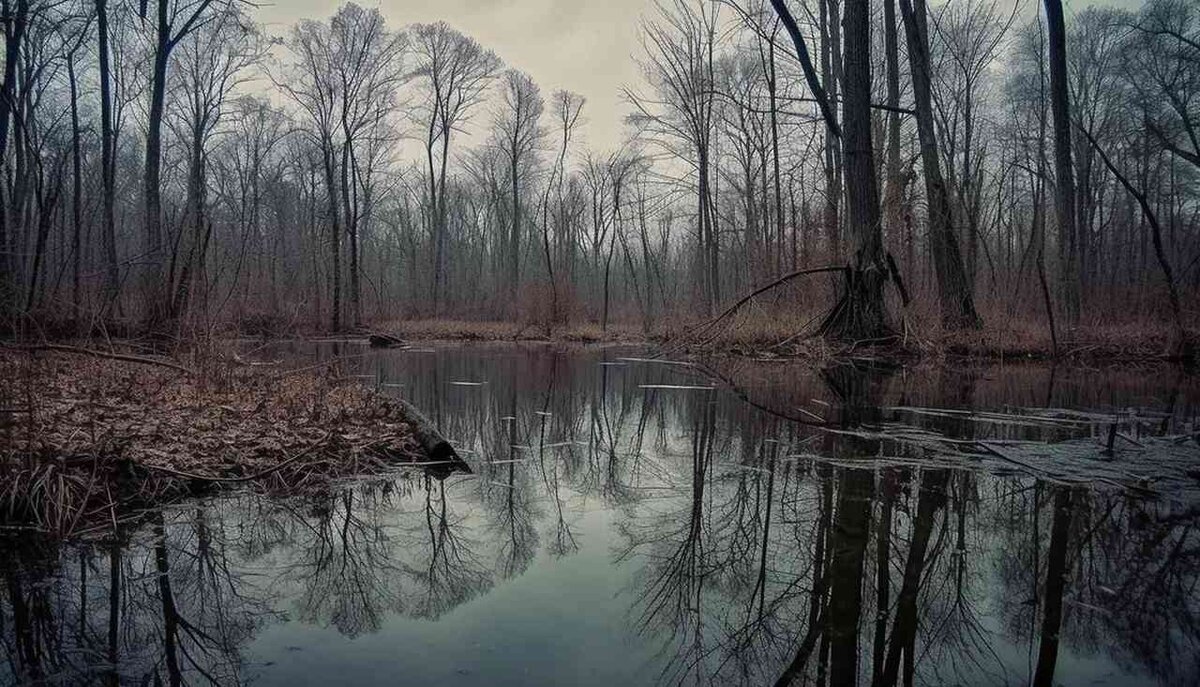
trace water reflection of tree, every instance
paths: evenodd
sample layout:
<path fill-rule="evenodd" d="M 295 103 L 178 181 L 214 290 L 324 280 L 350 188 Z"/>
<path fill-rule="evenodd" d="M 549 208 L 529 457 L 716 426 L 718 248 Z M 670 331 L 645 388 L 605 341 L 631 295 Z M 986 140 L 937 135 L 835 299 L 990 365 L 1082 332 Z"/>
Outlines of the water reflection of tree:
<path fill-rule="evenodd" d="M 286 577 L 302 586 L 303 592 L 297 601 L 302 621 L 331 625 L 348 637 L 379 630 L 385 612 L 398 610 L 403 606 L 398 584 L 399 570 L 392 556 L 393 544 L 380 519 L 383 504 L 379 501 L 388 497 L 377 490 L 348 489 L 329 497 L 313 507 L 313 518 L 300 521 L 311 531 L 299 550 L 303 554 L 291 564 Z"/>
<path fill-rule="evenodd" d="M 352 636 L 379 628 L 391 614 L 434 619 L 488 590 L 497 579 L 525 571 L 540 548 L 564 556 L 588 542 L 577 533 L 581 510 L 602 503 L 615 510 L 620 559 L 636 570 L 631 616 L 647 641 L 660 646 L 663 682 L 895 684 L 1033 680 L 1045 638 L 1060 637 L 1059 653 L 1099 655 L 1173 685 L 1200 682 L 1197 667 L 1179 659 L 1199 655 L 1196 515 L 1172 506 L 922 463 L 925 451 L 825 430 L 869 429 L 894 417 L 877 409 L 892 403 L 966 408 L 997 401 L 996 380 L 965 371 L 935 377 L 851 367 L 777 386 L 757 384 L 743 402 L 728 392 L 641 388 L 680 381 L 661 367 L 596 365 L 597 358 L 533 362 L 531 355 L 493 367 L 458 360 L 421 370 L 420 388 L 410 388 L 478 467 L 478 477 L 439 481 L 422 475 L 348 486 L 300 502 L 251 498 L 166 513 L 123 541 L 85 547 L 46 547 L 38 557 L 1 553 L 0 681 L 64 674 L 126 683 L 146 680 L 236 683 L 247 676 L 240 650 L 271 615 L 246 616 L 249 610 L 295 603 L 302 621 L 329 625 Z M 1018 389 L 1028 405 L 1086 397 L 1086 384 L 1067 375 L 1047 392 L 1041 375 L 1036 392 Z M 992 430 L 959 419 L 931 417 L 921 423 L 951 437 Z M 998 658 L 992 647 L 1005 643 L 1028 649 L 1028 666 Z M 449 380 L 486 380 L 487 387 L 450 387 Z M 237 571 L 256 568 L 285 576 L 249 577 Z"/>
<path fill-rule="evenodd" d="M 209 503 L 201 502 L 186 511 L 152 512 L 145 527 L 122 530 L 126 535 L 107 544 L 81 543 L 65 546 L 44 542 L 18 550 L 6 550 L 0 565 L 5 579 L 4 614 L 11 609 L 12 623 L 0 623 L 9 674 L 14 682 L 49 680 L 69 683 L 242 684 L 246 679 L 242 646 L 272 617 L 263 598 L 246 591 L 252 588 L 230 562 L 229 538 L 219 521 L 214 521 Z"/>
<path fill-rule="evenodd" d="M 1200 550 L 1196 534 L 1198 515 L 1179 506 L 1046 484 L 1037 484 L 1004 500 L 1005 527 L 998 530 L 996 569 L 1005 597 L 1024 601 L 1003 606 L 1004 632 L 1029 644 L 1031 679 L 1044 683 L 1052 678 L 1062 644 L 1081 654 L 1105 654 L 1126 670 L 1145 671 L 1164 684 L 1196 684 L 1200 679 L 1200 665 L 1179 658 L 1200 653 L 1200 604 L 1194 591 L 1200 580 Z"/>
<path fill-rule="evenodd" d="M 477 543 L 467 538 L 460 530 L 463 522 L 450 512 L 450 502 L 447 497 L 445 480 L 424 479 L 424 522 L 428 536 L 428 545 L 424 565 L 419 565 L 421 557 L 412 563 L 402 565 L 416 588 L 416 597 L 421 600 L 412 607 L 413 616 L 436 619 L 446 612 L 471 599 L 491 585 L 492 580 L 475 549 Z"/>
<path fill-rule="evenodd" d="M 704 608 L 701 592 L 706 574 L 712 569 L 705 557 L 705 491 L 711 466 L 715 434 L 713 423 L 715 410 L 708 393 L 699 398 L 700 408 L 691 431 L 691 471 L 685 487 L 687 499 L 678 503 L 682 511 L 670 510 L 619 525 L 623 534 L 631 543 L 618 558 L 623 558 L 637 552 L 645 562 L 641 575 L 645 580 L 638 598 L 637 627 L 640 633 L 660 636 L 673 654 L 662 675 L 675 683 L 700 670 L 704 653 L 702 612 Z"/>

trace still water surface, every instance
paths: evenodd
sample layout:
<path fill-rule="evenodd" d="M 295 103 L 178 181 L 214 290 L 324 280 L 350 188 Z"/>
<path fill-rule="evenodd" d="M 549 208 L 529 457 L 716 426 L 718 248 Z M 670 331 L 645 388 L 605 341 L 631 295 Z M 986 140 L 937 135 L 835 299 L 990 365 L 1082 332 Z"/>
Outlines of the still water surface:
<path fill-rule="evenodd" d="M 1200 387 L 1172 370 L 1124 372 L 1037 367 L 879 369 L 865 364 L 820 370 L 784 363 L 727 363 L 709 368 L 632 360 L 634 350 L 537 346 L 444 346 L 412 351 L 369 351 L 348 344 L 292 351 L 304 357 L 355 354 L 351 373 L 426 410 L 473 468 L 441 478 L 412 469 L 340 485 L 322 495 L 273 500 L 245 493 L 191 501 L 154 512 L 108 539 L 60 543 L 25 534 L 0 538 L 0 684 L 439 684 L 443 685 L 880 684 L 1200 685 L 1200 516 L 1195 449 L 1180 443 L 1159 457 L 1152 435 L 1196 432 Z M 1116 419 L 1116 454 L 1102 452 Z"/>

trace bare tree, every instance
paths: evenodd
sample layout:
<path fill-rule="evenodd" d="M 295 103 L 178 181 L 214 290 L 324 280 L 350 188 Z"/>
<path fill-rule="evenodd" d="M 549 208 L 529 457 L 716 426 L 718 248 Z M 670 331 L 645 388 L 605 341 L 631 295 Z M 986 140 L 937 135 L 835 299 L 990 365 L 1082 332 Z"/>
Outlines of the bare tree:
<path fill-rule="evenodd" d="M 1067 63 L 1066 33 L 1061 0 L 1044 0 L 1047 19 L 1051 109 L 1053 126 L 1056 209 L 1061 240 L 1060 251 L 1061 258 L 1064 302 L 1070 323 L 1078 323 L 1080 312 L 1079 238 L 1076 217 L 1076 206 L 1074 172 L 1072 161 L 1071 113 Z"/>
<path fill-rule="evenodd" d="M 451 138 L 469 119 L 471 112 L 484 98 L 502 63 L 495 53 L 441 21 L 433 24 L 416 24 L 411 30 L 416 61 L 415 72 L 420 81 L 423 93 L 420 111 L 424 131 L 434 250 L 431 293 L 433 312 L 437 316 L 441 303 L 445 273 L 447 218 L 446 181 Z"/>
<path fill-rule="evenodd" d="M 927 25 L 924 0 L 899 0 L 905 27 L 916 108 L 916 114 L 929 208 L 930 242 L 937 276 L 943 323 L 953 328 L 976 328 L 980 326 L 980 320 L 975 310 L 971 284 L 964 268 L 954 228 L 951 202 L 940 167 L 936 131 L 934 126 L 930 88 L 930 72 Z"/>
<path fill-rule="evenodd" d="M 3 81 L 0 85 L 0 156 L 7 156 L 10 133 L 10 117 L 12 117 L 20 52 L 29 17 L 29 0 L 4 0 L 0 8 L 4 15 L 5 59 Z M 15 268 L 13 257 L 14 232 L 10 225 L 11 219 L 7 209 L 8 199 L 0 197 L 0 319 L 11 315 L 14 308 L 17 286 L 13 279 Z"/>
<path fill-rule="evenodd" d="M 526 182 L 543 133 L 539 123 L 545 105 L 538 87 L 528 75 L 515 69 L 504 72 L 502 90 L 502 105 L 495 115 L 496 144 L 506 164 L 508 174 L 511 209 L 507 249 L 508 269 L 508 293 L 511 306 L 515 306 L 520 276 L 520 253 L 522 225 L 521 183 Z"/>
<path fill-rule="evenodd" d="M 264 56 L 267 44 L 258 31 L 236 7 L 223 8 L 204 31 L 192 33 L 183 39 L 178 50 L 177 61 L 180 88 L 184 96 L 178 99 L 176 116 L 180 137 L 187 142 L 188 166 L 183 226 L 178 229 L 166 278 L 172 289 L 165 317 L 175 320 L 187 314 L 195 290 L 197 277 L 203 277 L 212 226 L 207 216 L 207 176 L 210 141 L 221 125 L 226 113 L 227 100 L 235 88 L 249 78 L 248 70 Z"/>
<path fill-rule="evenodd" d="M 721 290 L 718 272 L 719 242 L 715 219 L 712 173 L 714 162 L 712 158 L 716 104 L 714 68 L 717 36 L 718 12 L 716 3 L 704 1 L 697 8 L 683 0 L 675 0 L 671 5 L 658 4 L 658 21 L 643 23 L 641 40 L 648 56 L 641 66 L 658 98 L 643 97 L 626 90 L 626 97 L 634 106 L 643 124 L 656 136 L 654 143 L 663 146 L 695 171 L 696 179 L 696 222 L 699 251 L 697 261 L 702 295 L 706 310 L 711 312 L 720 298 Z M 672 143 L 684 145 L 683 151 L 673 148 Z"/>
<path fill-rule="evenodd" d="M 892 334 L 884 294 L 888 274 L 883 247 L 871 130 L 870 98 L 871 82 L 869 3 L 865 0 L 847 0 L 844 10 L 843 122 L 842 141 L 846 180 L 847 224 L 854 241 L 853 264 L 847 272 L 845 290 L 840 300 L 822 324 L 821 332 L 836 339 L 853 342 L 888 339 Z"/>
<path fill-rule="evenodd" d="M 215 2 L 217 7 L 227 6 L 234 0 L 182 0 L 176 3 L 169 0 L 156 0 L 153 7 L 155 14 L 151 21 L 147 16 L 147 2 L 142 2 L 140 12 L 142 22 L 151 22 L 154 33 L 154 53 L 152 66 L 144 168 L 145 252 L 146 267 L 143 272 L 142 289 L 145 323 L 152 329 L 158 328 L 171 315 L 170 292 L 166 279 L 165 248 L 162 209 L 162 127 L 164 119 L 169 64 L 172 52 L 184 38 L 211 20 L 213 16 L 209 11 Z"/>
<path fill-rule="evenodd" d="M 541 227 L 543 252 L 552 296 L 550 319 L 551 325 L 556 324 L 559 318 L 559 298 L 550 238 L 550 197 L 553 191 L 560 220 L 564 203 L 563 182 L 566 175 L 566 158 L 572 135 L 579 122 L 585 99 L 576 93 L 564 90 L 557 90 L 553 95 L 553 105 L 559 143 L 558 154 L 543 193 Z"/>

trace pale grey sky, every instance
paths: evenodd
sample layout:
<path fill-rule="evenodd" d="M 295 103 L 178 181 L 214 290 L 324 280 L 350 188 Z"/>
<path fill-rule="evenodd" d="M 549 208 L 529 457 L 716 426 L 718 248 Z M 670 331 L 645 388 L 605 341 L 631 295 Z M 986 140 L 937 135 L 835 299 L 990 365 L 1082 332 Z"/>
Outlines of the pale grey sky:
<path fill-rule="evenodd" d="M 654 0 L 359 0 L 360 5 L 379 8 L 394 29 L 411 23 L 444 20 L 498 53 L 507 65 L 529 72 L 547 97 L 553 90 L 564 88 L 578 92 L 587 98 L 581 139 L 601 151 L 620 145 L 623 115 L 628 111 L 621 92 L 623 85 L 637 87 L 641 77 L 634 58 L 641 50 L 638 39 L 639 18 L 654 11 Z M 343 0 L 259 0 L 262 4 L 255 14 L 274 33 L 282 36 L 295 21 L 302 18 L 327 19 Z M 1068 15 L 1092 4 L 1137 7 L 1140 0 L 1065 0 Z M 1030 12 L 1041 0 L 1019 0 L 1025 12 Z"/>
<path fill-rule="evenodd" d="M 588 101 L 583 113 L 587 121 L 581 137 L 599 150 L 614 147 L 619 144 L 623 115 L 627 109 L 622 100 L 621 86 L 638 82 L 639 70 L 631 55 L 637 51 L 638 17 L 653 8 L 653 0 L 359 0 L 363 7 L 378 7 L 394 29 L 411 23 L 444 20 L 496 52 L 508 65 L 528 72 L 548 96 L 553 90 L 564 88 L 581 93 Z M 265 0 L 255 16 L 274 34 L 281 35 L 299 18 L 326 19 L 342 4 L 340 0 Z"/>

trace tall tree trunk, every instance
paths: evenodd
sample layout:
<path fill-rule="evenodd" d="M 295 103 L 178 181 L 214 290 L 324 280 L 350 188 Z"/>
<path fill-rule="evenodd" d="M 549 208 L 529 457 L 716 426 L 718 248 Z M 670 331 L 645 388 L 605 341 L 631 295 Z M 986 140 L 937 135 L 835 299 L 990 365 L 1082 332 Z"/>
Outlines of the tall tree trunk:
<path fill-rule="evenodd" d="M 356 328 L 361 326 L 361 300 L 358 239 L 358 209 L 356 184 L 357 166 L 354 154 L 351 133 L 344 123 L 343 132 L 346 137 L 343 143 L 341 166 L 341 193 L 348 241 L 349 257 L 350 305 L 352 326 Z"/>
<path fill-rule="evenodd" d="M 776 239 L 777 245 L 775 270 L 777 274 L 782 274 L 785 263 L 784 256 L 786 243 L 785 234 L 785 226 L 781 184 L 780 155 L 778 117 L 776 64 L 775 57 L 775 43 L 772 39 L 768 46 L 768 79 L 770 110 L 771 142 Z"/>
<path fill-rule="evenodd" d="M 7 147 L 10 136 L 10 119 L 14 113 L 13 103 L 16 91 L 16 71 L 27 22 L 29 6 L 28 0 L 16 0 L 14 9 L 11 0 L 3 0 L 3 15 L 10 20 L 4 24 L 5 40 L 5 60 L 3 82 L 0 86 L 0 159 L 7 155 Z M 15 246 L 15 237 L 7 207 L 7 199 L 0 196 L 0 323 L 15 312 L 18 293 L 16 278 L 16 262 L 12 257 Z M 0 183 L 0 195 L 3 191 L 4 184 Z"/>
<path fill-rule="evenodd" d="M 150 105 L 148 115 L 144 175 L 145 266 L 142 275 L 143 319 L 149 329 L 156 329 L 163 325 L 169 314 L 169 290 L 165 281 L 165 251 L 162 222 L 161 189 L 162 127 L 165 108 L 165 96 L 167 72 L 171 42 L 168 14 L 168 0 L 157 0 L 156 43 L 152 64 Z"/>
<path fill-rule="evenodd" d="M 848 271 L 842 298 L 822 323 L 821 332 L 829 337 L 846 342 L 879 341 L 892 337 L 884 294 L 888 274 L 883 247 L 871 131 L 870 97 L 871 87 L 869 0 L 847 0 L 844 11 L 843 126 L 843 152 L 847 207 L 847 225 L 854 239 L 854 260 Z"/>
<path fill-rule="evenodd" d="M 978 328 L 981 324 L 973 302 L 971 283 L 965 270 L 954 229 L 951 200 L 941 170 L 932 108 L 928 38 L 926 19 L 925 0 L 899 0 L 905 27 L 912 78 L 921 157 L 923 162 L 926 191 L 929 207 L 930 245 L 935 267 L 943 324 L 951 329 Z"/>
<path fill-rule="evenodd" d="M 902 229 L 902 218 L 901 207 L 903 183 L 900 156 L 900 114 L 896 109 L 900 106 L 899 83 L 899 61 L 897 27 L 897 21 L 895 13 L 895 0 L 884 0 L 884 25 L 887 105 L 890 109 L 887 114 L 886 137 L 886 181 L 884 205 L 885 229 L 890 240 L 894 241 L 900 236 Z"/>
<path fill-rule="evenodd" d="M 67 64 L 70 100 L 72 161 L 72 220 L 71 243 L 72 287 L 72 322 L 79 331 L 82 309 L 81 276 L 82 268 L 82 169 L 80 131 L 78 107 L 78 84 L 75 69 L 74 52 L 68 56 Z"/>
<path fill-rule="evenodd" d="M 447 281 L 445 271 L 445 255 L 448 226 L 446 192 L 446 179 L 447 173 L 449 141 L 452 129 L 443 122 L 442 129 L 442 154 L 438 174 L 438 193 L 436 201 L 436 255 L 437 259 L 435 279 L 436 288 L 440 291 Z M 435 317 L 438 313 L 437 309 L 440 303 L 435 296 Z"/>
<path fill-rule="evenodd" d="M 824 132 L 823 161 L 824 165 L 825 197 L 823 220 L 825 226 L 828 256 L 835 261 L 841 258 L 840 223 L 840 203 L 842 195 L 841 170 L 839 166 L 840 134 L 827 117 Z M 830 19 L 830 4 L 838 0 L 819 0 L 819 17 L 822 38 L 821 53 L 821 78 L 828 91 L 830 101 L 835 108 L 838 95 L 838 85 L 833 68 L 836 39 L 835 34 L 836 21 Z"/>
<path fill-rule="evenodd" d="M 204 244 L 203 181 L 203 134 L 200 125 L 193 130 L 189 160 L 186 199 L 186 221 L 180 228 L 181 236 L 171 263 L 179 261 L 178 278 L 174 276 L 175 269 L 168 270 L 169 280 L 175 280 L 175 285 L 166 314 L 172 321 L 187 315 L 193 294 L 196 267 L 202 260 L 200 252 Z"/>
<path fill-rule="evenodd" d="M 103 194 L 102 227 L 102 244 L 105 269 L 105 282 L 103 307 L 104 313 L 114 306 L 119 292 L 119 270 L 117 258 L 115 231 L 115 192 L 113 112 L 107 12 L 107 0 L 94 0 L 97 16 L 99 73 L 101 110 L 101 166 Z"/>
<path fill-rule="evenodd" d="M 327 211 L 329 218 L 332 292 L 331 315 L 331 327 L 333 332 L 340 332 L 342 327 L 341 314 L 341 231 L 338 206 L 338 186 L 336 181 L 333 144 L 327 135 L 322 142 L 323 163 L 327 194 Z"/>
<path fill-rule="evenodd" d="M 1054 139 L 1056 209 L 1061 242 L 1063 294 L 1067 317 L 1071 324 L 1077 324 L 1080 314 L 1079 238 L 1076 216 L 1075 183 L 1072 161 L 1069 90 L 1066 48 L 1065 25 L 1061 0 L 1044 0 L 1047 17 L 1050 90 Z"/>
<path fill-rule="evenodd" d="M 519 276 L 520 246 L 520 212 L 518 168 L 518 154 L 514 143 L 510 167 L 511 189 L 511 206 L 512 220 L 510 237 L 509 292 L 509 305 L 516 314 Z"/>

